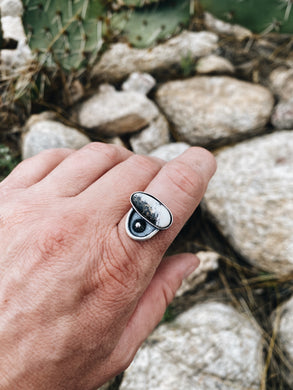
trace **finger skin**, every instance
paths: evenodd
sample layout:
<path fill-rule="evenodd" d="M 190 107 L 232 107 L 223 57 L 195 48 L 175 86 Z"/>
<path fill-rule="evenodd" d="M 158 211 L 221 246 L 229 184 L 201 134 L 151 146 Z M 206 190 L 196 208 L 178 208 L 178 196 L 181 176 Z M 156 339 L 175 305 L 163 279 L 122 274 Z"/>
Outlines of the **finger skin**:
<path fill-rule="evenodd" d="M 215 167 L 213 159 L 209 153 L 199 148 L 192 148 L 182 156 L 163 166 L 159 163 L 145 157 L 126 157 L 97 177 L 96 166 L 90 179 L 76 186 L 74 173 L 79 167 L 65 160 L 76 161 L 73 154 L 69 156 L 40 181 L 27 188 L 10 191 L 7 183 L 7 197 L 0 191 L 0 245 L 1 251 L 0 306 L 3 314 L 0 318 L 0 354 L 6 358 L 0 360 L 0 387 L 16 390 L 79 389 L 89 390 L 96 388 L 127 365 L 141 342 L 160 319 L 165 308 L 179 286 L 183 276 L 196 261 L 188 255 L 165 261 L 160 265 L 163 254 L 199 202 Z M 129 196 L 133 189 L 145 190 L 157 197 L 170 208 L 174 216 L 174 224 L 166 231 L 143 243 L 131 240 L 125 233 L 125 215 L 130 207 Z M 102 155 L 102 165 L 105 169 L 108 159 Z"/>
<path fill-rule="evenodd" d="M 114 225 L 117 225 L 130 207 L 130 195 L 135 191 L 143 191 L 154 178 L 165 164 L 165 162 L 156 158 L 132 154 L 126 159 L 107 172 L 97 181 L 80 194 L 78 201 L 82 204 L 92 205 L 93 209 L 92 212 L 98 219 L 100 212 L 96 206 L 96 198 L 103 199 L 103 205 L 108 214 L 107 220 Z"/>
<path fill-rule="evenodd" d="M 118 235 L 122 245 L 128 255 L 128 259 L 124 265 L 121 260 L 119 266 L 121 270 L 129 267 L 129 262 L 136 264 L 139 279 L 137 283 L 148 283 L 165 252 L 196 208 L 201 200 L 207 187 L 209 181 L 216 169 L 215 159 L 209 152 L 201 148 L 191 148 L 184 153 L 164 166 L 146 188 L 145 191 L 153 195 L 165 204 L 171 211 L 173 215 L 173 223 L 168 230 L 159 232 L 158 234 L 149 240 L 143 241 L 136 241 L 129 238 L 125 230 L 126 214 L 118 225 Z M 145 277 L 149 274 L 149 278 Z"/>
<path fill-rule="evenodd" d="M 67 157 L 75 151 L 68 149 L 62 149 L 49 149 L 41 152 L 37 155 L 27 159 L 22 162 L 12 171 L 8 177 L 1 182 L 0 186 L 7 189 L 20 188 L 26 188 L 31 186 L 39 182 L 45 177 L 63 161 Z"/>
<path fill-rule="evenodd" d="M 198 266 L 200 261 L 194 254 L 188 253 L 184 253 L 165 258 L 158 268 L 150 284 L 138 303 L 136 308 L 126 327 L 118 345 L 111 357 L 111 364 L 115 365 L 119 359 L 125 363 L 124 369 L 126 369 L 133 359 L 135 354 L 140 346 L 161 320 L 168 306 L 174 297 L 183 280 L 193 272 Z"/>
<path fill-rule="evenodd" d="M 51 193 L 64 197 L 70 197 L 78 195 L 107 172 L 120 163 L 132 155 L 133 153 L 124 148 L 116 145 L 93 142 L 80 149 L 69 156 L 60 164 L 40 183 L 43 188 L 45 187 L 50 190 Z"/>

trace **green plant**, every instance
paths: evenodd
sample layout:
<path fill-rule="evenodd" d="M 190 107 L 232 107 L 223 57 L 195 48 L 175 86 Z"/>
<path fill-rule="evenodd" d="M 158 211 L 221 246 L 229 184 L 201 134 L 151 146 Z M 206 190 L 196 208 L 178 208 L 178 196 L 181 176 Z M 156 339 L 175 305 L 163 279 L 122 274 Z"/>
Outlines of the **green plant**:
<path fill-rule="evenodd" d="M 175 0 L 171 1 L 162 1 L 152 5 L 133 9 L 135 10 L 124 11 L 114 14 L 111 20 L 111 27 L 116 33 L 116 35 L 120 35 L 134 46 L 138 48 L 143 48 L 155 45 L 158 41 L 166 39 L 172 36 L 181 30 L 183 27 L 188 25 L 192 14 L 190 4 L 193 2 L 189 0 Z M 134 3 L 134 1 L 129 1 L 129 3 Z M 136 1 L 136 3 L 141 3 L 143 2 Z"/>
<path fill-rule="evenodd" d="M 114 3 L 107 0 L 66 0 L 62 1 L 54 0 L 24 0 L 24 11 L 23 20 L 30 47 L 37 53 L 40 64 L 52 67 L 59 65 L 63 70 L 84 69 L 88 65 L 95 61 L 105 39 L 109 41 L 118 37 L 126 40 L 136 47 L 150 47 L 160 40 L 165 39 L 173 35 L 190 21 L 190 0 L 161 1 L 157 0 L 118 0 Z"/>
<path fill-rule="evenodd" d="M 157 3 L 163 0 L 117 0 L 113 2 L 112 1 L 112 6 L 114 9 L 118 9 L 124 7 L 143 7 L 143 6 L 155 3 Z"/>
<path fill-rule="evenodd" d="M 14 156 L 13 155 L 10 149 L 6 146 L 2 144 L 0 144 L 0 181 L 2 181 L 13 169 L 19 162 L 19 159 Z"/>
<path fill-rule="evenodd" d="M 188 77 L 195 73 L 196 68 L 195 61 L 191 54 L 189 52 L 189 54 L 181 59 L 180 65 L 182 70 L 182 74 L 184 77 Z"/>
<path fill-rule="evenodd" d="M 51 67 L 58 64 L 65 70 L 78 69 L 95 59 L 97 54 L 101 48 L 103 41 L 103 33 L 105 28 L 106 14 L 106 2 L 101 0 L 24 0 L 24 11 L 23 20 L 30 47 L 37 52 L 40 63 Z"/>
<path fill-rule="evenodd" d="M 285 33 L 293 33 L 293 0 L 208 0 L 200 0 L 203 9 L 212 13 L 216 16 L 228 22 L 240 24 L 250 29 L 256 33 L 264 33 L 273 31 L 277 31 Z"/>

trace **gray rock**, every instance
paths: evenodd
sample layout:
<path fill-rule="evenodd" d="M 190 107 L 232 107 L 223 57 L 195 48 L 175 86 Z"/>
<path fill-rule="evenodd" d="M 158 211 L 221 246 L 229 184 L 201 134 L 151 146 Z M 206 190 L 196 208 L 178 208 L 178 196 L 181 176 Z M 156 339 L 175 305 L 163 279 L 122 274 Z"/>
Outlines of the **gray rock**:
<path fill-rule="evenodd" d="M 39 118 L 36 116 L 31 119 L 27 126 L 28 131 L 24 134 L 22 142 L 22 158 L 25 159 L 33 156 L 46 149 L 57 148 L 65 148 L 78 149 L 90 142 L 89 138 L 77 130 L 66 126 L 56 121 L 48 119 Z"/>
<path fill-rule="evenodd" d="M 176 142 L 172 143 L 169 143 L 165 145 L 161 146 L 150 153 L 150 156 L 157 157 L 162 159 L 166 161 L 169 161 L 177 157 L 187 150 L 187 149 L 191 146 L 187 144 L 182 142 Z"/>
<path fill-rule="evenodd" d="M 222 73 L 223 74 L 233 74 L 235 71 L 234 67 L 229 60 L 219 56 L 211 54 L 211 55 L 204 57 L 203 57 L 197 62 L 196 67 L 196 72 L 199 74 Z"/>
<path fill-rule="evenodd" d="M 275 311 L 272 316 L 273 321 L 278 321 L 278 317 L 280 319 L 278 331 L 278 340 L 281 348 L 285 352 L 289 359 L 289 363 L 292 368 L 287 379 L 290 385 L 293 386 L 293 329 L 292 325 L 293 321 L 293 298 L 290 299 L 279 308 L 278 307 L 279 312 Z"/>
<path fill-rule="evenodd" d="M 157 119 L 153 120 L 151 124 L 145 129 L 134 135 L 130 137 L 129 141 L 132 149 L 136 154 L 147 154 L 154 150 L 162 145 L 169 143 L 170 139 L 169 126 L 166 120 L 163 115 L 159 115 Z"/>
<path fill-rule="evenodd" d="M 129 77 L 123 84 L 122 86 L 122 90 L 127 91 L 133 91 L 147 95 L 156 84 L 156 80 L 149 74 L 148 73 L 144 73 L 134 72 Z"/>
<path fill-rule="evenodd" d="M 270 118 L 274 102 L 272 94 L 264 87 L 225 76 L 211 77 L 200 76 L 181 81 L 172 81 L 163 85 L 158 90 L 156 96 L 156 100 L 160 107 L 174 127 L 176 134 L 177 141 L 183 141 L 195 145 L 200 145 L 205 146 L 212 142 L 217 142 L 228 139 L 238 138 L 244 134 L 257 132 L 266 125 Z"/>
<path fill-rule="evenodd" d="M 250 319 L 229 306 L 218 302 L 210 302 L 197 305 L 181 315 L 172 323 L 162 325 L 155 330 L 139 351 L 133 363 L 126 372 L 120 390 L 184 390 L 188 389 L 205 390 L 259 390 L 262 364 L 262 337 Z"/>
<path fill-rule="evenodd" d="M 220 34 L 229 35 L 234 37 L 239 40 L 241 40 L 252 37 L 253 35 L 251 31 L 241 26 L 227 23 L 222 21 L 222 20 L 216 18 L 211 14 L 205 11 L 204 16 L 204 21 L 207 28 L 212 31 L 218 34 Z"/>
<path fill-rule="evenodd" d="M 271 73 L 269 79 L 271 87 L 272 90 L 277 97 L 281 100 L 287 101 L 292 99 L 293 97 L 293 68 L 289 69 L 281 67 L 278 67 Z"/>
<path fill-rule="evenodd" d="M 0 3 L 1 15 L 2 17 L 7 16 L 12 16 L 16 17 L 17 16 L 21 17 L 23 13 L 23 6 L 21 0 L 2 0 Z"/>
<path fill-rule="evenodd" d="M 268 271 L 282 275 L 293 271 L 293 170 L 293 131 L 282 131 L 247 141 L 220 151 L 216 156 L 218 164 L 218 170 L 210 183 L 205 196 L 205 205 L 216 220 L 219 228 L 230 241 L 234 247 L 252 263 Z"/>
<path fill-rule="evenodd" d="M 29 47 L 26 42 L 26 37 L 22 22 L 23 6 L 21 0 L 0 0 L 1 25 L 3 33 L 3 37 L 6 39 L 13 39 L 17 41 L 17 48 L 13 50 L 9 49 L 4 49 L 0 51 L 1 71 L 3 75 L 11 75 L 16 70 L 27 67 L 33 61 L 33 55 Z M 21 74 L 23 76 L 18 78 L 18 84 L 21 84 L 21 79 L 25 79 L 25 74 Z"/>
<path fill-rule="evenodd" d="M 219 254 L 214 252 L 208 251 L 207 252 L 202 251 L 195 254 L 200 258 L 200 264 L 196 270 L 190 275 L 185 279 L 183 281 L 181 286 L 176 293 L 176 297 L 181 296 L 186 292 L 195 289 L 199 285 L 205 281 L 209 272 L 214 271 L 218 268 Z"/>
<path fill-rule="evenodd" d="M 288 101 L 282 101 L 276 105 L 276 106 L 273 113 L 271 121 L 274 126 L 279 129 L 293 129 L 293 99 L 292 99 Z"/>
<path fill-rule="evenodd" d="M 13 39 L 17 41 L 26 41 L 26 37 L 22 22 L 21 16 L 2 16 L 1 20 L 3 33 L 3 37 L 6 39 Z"/>
<path fill-rule="evenodd" d="M 81 126 L 88 128 L 96 129 L 99 133 L 110 137 L 138 131 L 146 127 L 159 116 L 159 110 L 155 104 L 142 94 L 134 91 L 121 92 L 117 91 L 111 85 L 105 84 L 99 87 L 99 92 L 80 105 L 77 109 L 77 119 Z"/>
<path fill-rule="evenodd" d="M 212 53 L 218 47 L 217 43 L 218 39 L 216 35 L 210 32 L 196 32 L 184 31 L 179 35 L 151 49 L 134 49 L 123 43 L 114 44 L 102 57 L 100 61 L 94 68 L 91 77 L 106 80 L 118 80 L 123 78 L 134 72 L 144 72 L 151 73 L 160 69 L 167 69 L 171 66 L 176 65 L 180 66 L 183 57 L 194 58 L 198 58 Z"/>
<path fill-rule="evenodd" d="M 27 68 L 34 58 L 30 48 L 24 41 L 20 41 L 16 49 L 12 50 L 8 49 L 4 49 L 0 51 L 1 63 L 1 71 L 9 75 L 18 70 L 28 69 Z M 18 78 L 18 83 L 20 83 L 21 77 Z M 25 73 L 22 78 L 25 80 Z M 27 83 L 30 81 L 24 81 Z"/>

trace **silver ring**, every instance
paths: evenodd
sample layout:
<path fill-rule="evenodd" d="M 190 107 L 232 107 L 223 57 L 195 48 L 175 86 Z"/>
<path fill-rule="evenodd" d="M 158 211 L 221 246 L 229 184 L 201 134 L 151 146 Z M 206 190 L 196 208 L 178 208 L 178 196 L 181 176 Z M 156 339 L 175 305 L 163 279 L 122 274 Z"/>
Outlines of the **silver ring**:
<path fill-rule="evenodd" d="M 165 230 L 169 228 L 174 220 L 171 212 L 163 203 L 153 196 L 144 192 L 139 192 L 132 193 L 130 200 L 132 207 L 128 214 L 126 222 L 126 231 L 129 237 L 135 240 L 146 240 L 151 238 L 161 230 Z"/>

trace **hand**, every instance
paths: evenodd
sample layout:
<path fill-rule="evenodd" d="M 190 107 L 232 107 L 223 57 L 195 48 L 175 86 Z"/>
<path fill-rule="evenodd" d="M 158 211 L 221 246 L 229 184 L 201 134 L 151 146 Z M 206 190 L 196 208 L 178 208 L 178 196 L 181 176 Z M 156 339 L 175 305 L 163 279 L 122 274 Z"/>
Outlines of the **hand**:
<path fill-rule="evenodd" d="M 215 170 L 215 161 L 211 154 L 202 148 L 191 148 L 181 156 L 167 164 L 157 159 L 135 155 L 123 148 L 99 143 L 92 143 L 78 151 L 63 149 L 46 151 L 21 163 L 0 185 L 0 389 L 55 389 L 95 389 L 128 366 L 140 345 L 158 323 L 184 277 L 197 267 L 198 259 L 192 254 L 178 255 L 162 260 L 164 253 L 199 203 Z M 128 237 L 125 231 L 125 219 L 130 207 L 129 196 L 136 191 L 145 191 L 154 195 L 169 207 L 173 214 L 174 222 L 168 230 L 160 232 L 148 241 L 138 242 Z"/>

